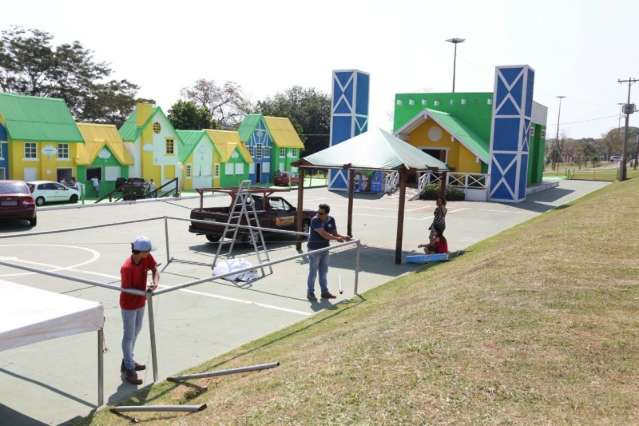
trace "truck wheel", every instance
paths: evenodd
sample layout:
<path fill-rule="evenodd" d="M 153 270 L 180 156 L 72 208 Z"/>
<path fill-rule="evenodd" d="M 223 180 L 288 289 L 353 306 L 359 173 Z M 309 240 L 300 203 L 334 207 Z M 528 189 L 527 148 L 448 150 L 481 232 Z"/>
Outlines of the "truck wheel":
<path fill-rule="evenodd" d="M 218 242 L 220 238 L 220 236 L 219 235 L 207 234 L 206 233 L 206 237 L 209 242 Z"/>

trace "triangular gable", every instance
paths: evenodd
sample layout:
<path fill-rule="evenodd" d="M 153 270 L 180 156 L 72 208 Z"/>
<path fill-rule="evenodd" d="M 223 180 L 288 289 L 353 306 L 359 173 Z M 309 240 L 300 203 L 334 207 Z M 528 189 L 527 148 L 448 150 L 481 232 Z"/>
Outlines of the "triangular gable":
<path fill-rule="evenodd" d="M 274 144 L 279 148 L 291 148 L 304 149 L 304 145 L 293 125 L 287 117 L 278 117 L 264 116 L 264 121 Z"/>
<path fill-rule="evenodd" d="M 405 136 L 409 134 L 430 118 L 438 125 L 448 132 L 466 148 L 483 162 L 488 165 L 490 157 L 488 144 L 462 123 L 451 115 L 444 112 L 428 109 L 426 109 L 415 116 L 394 133 L 399 136 Z"/>
<path fill-rule="evenodd" d="M 131 113 L 119 130 L 120 135 L 125 142 L 134 142 L 144 130 L 153 120 L 156 114 L 161 114 L 164 118 L 178 139 L 179 141 L 179 136 L 176 131 L 171 122 L 160 107 L 156 106 L 141 127 L 136 126 L 136 117 L 137 111 L 135 110 Z"/>
<path fill-rule="evenodd" d="M 84 144 L 78 145 L 76 152 L 76 162 L 80 165 L 88 165 L 94 162 L 96 157 L 103 148 L 107 147 L 112 154 L 121 165 L 132 165 L 134 161 L 124 144 L 117 129 L 114 125 L 87 123 L 78 123 L 77 125 L 84 140 Z"/>
<path fill-rule="evenodd" d="M 248 114 L 242 121 L 238 129 L 239 136 L 241 141 L 245 143 L 248 141 L 262 119 L 262 114 Z"/>
<path fill-rule="evenodd" d="M 229 160 L 236 149 L 243 158 L 249 164 L 253 162 L 250 152 L 246 148 L 240 139 L 239 132 L 235 131 L 207 129 L 205 131 L 213 142 L 220 155 L 221 161 L 225 162 Z"/>

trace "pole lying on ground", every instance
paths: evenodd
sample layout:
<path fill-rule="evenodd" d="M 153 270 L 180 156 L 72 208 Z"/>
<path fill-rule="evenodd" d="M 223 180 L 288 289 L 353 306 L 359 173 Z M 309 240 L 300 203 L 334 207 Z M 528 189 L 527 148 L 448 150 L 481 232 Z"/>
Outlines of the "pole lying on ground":
<path fill-rule="evenodd" d="M 278 362 L 272 362 L 270 363 L 260 364 L 243 367 L 226 369 L 222 370 L 185 375 L 168 377 L 167 381 L 178 382 L 194 379 L 208 378 L 241 373 L 245 372 L 256 371 L 260 370 L 271 369 L 279 366 L 281 364 Z"/>
<path fill-rule="evenodd" d="M 157 352 L 155 330 L 154 321 L 153 298 L 153 294 L 150 290 L 146 294 L 148 308 L 149 314 L 149 325 L 150 339 L 152 355 L 152 362 L 153 378 L 154 382 L 158 382 L 158 367 Z"/>
<path fill-rule="evenodd" d="M 104 363 L 103 359 L 104 347 L 104 335 L 103 328 L 100 328 L 97 333 L 98 343 L 98 402 L 97 406 L 100 407 L 104 404 Z"/>
<path fill-rule="evenodd" d="M 198 405 L 161 405 L 139 406 L 116 406 L 111 408 L 112 411 L 121 412 L 195 412 L 204 410 L 208 406 L 205 404 L 200 404 Z"/>
<path fill-rule="evenodd" d="M 166 252 L 166 264 L 163 269 L 164 270 L 168 267 L 171 261 L 169 243 L 168 222 L 168 217 L 165 216 L 164 219 L 165 240 Z"/>

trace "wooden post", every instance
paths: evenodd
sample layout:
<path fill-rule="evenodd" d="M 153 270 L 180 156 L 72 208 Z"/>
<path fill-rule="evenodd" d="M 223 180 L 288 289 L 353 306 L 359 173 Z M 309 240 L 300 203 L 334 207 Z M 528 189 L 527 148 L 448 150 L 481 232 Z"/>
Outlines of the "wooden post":
<path fill-rule="evenodd" d="M 305 168 L 299 168 L 299 177 L 300 181 L 298 187 L 298 195 L 296 215 L 296 227 L 298 232 L 303 232 L 303 194 L 304 188 Z M 298 252 L 302 252 L 302 237 L 298 236 L 297 239 L 296 248 Z"/>
<path fill-rule="evenodd" d="M 404 166 L 400 167 L 399 198 L 398 214 L 397 223 L 397 237 L 396 241 L 395 262 L 397 264 L 402 264 L 402 253 L 403 233 L 404 219 L 405 205 L 405 201 L 407 178 L 407 172 Z"/>
<path fill-rule="evenodd" d="M 348 170 L 348 185 L 349 183 L 348 190 L 348 213 L 347 234 L 350 238 L 353 236 L 352 229 L 353 208 L 354 192 L 354 169 L 350 168 Z"/>
<path fill-rule="evenodd" d="M 439 195 L 443 198 L 446 199 L 447 179 L 447 171 L 443 171 L 440 176 L 441 176 L 440 185 Z"/>

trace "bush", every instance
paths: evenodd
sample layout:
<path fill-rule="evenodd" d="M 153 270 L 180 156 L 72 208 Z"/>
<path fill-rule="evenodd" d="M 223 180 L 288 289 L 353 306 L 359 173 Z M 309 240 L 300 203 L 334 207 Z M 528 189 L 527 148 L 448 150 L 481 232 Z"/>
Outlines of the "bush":
<path fill-rule="evenodd" d="M 420 195 L 420 199 L 425 200 L 436 200 L 439 195 L 440 188 L 439 184 L 430 184 L 425 187 L 423 192 Z M 461 190 L 447 186 L 446 191 L 446 195 L 445 197 L 447 201 L 465 201 L 465 193 Z"/>

